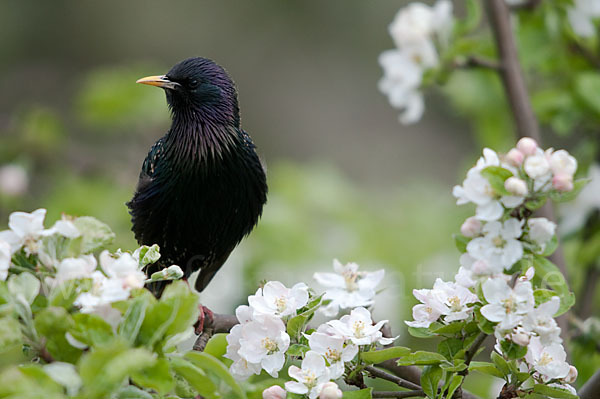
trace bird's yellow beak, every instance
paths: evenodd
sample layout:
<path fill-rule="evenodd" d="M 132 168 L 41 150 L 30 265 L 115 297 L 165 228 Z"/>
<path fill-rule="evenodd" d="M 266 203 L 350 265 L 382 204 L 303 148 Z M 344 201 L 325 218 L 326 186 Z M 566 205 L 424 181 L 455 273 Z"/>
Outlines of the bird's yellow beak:
<path fill-rule="evenodd" d="M 158 75 L 154 76 L 150 76 L 142 78 L 136 81 L 136 83 L 139 83 L 154 86 L 160 87 L 166 89 L 175 89 L 180 86 L 179 83 L 171 81 L 166 75 Z"/>

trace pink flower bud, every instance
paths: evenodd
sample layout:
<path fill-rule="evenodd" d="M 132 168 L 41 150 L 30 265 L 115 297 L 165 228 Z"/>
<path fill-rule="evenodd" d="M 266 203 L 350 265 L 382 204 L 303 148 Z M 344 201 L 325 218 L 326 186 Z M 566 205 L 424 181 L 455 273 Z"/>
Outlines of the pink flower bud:
<path fill-rule="evenodd" d="M 521 332 L 517 333 L 513 333 L 511 338 L 513 342 L 521 346 L 526 346 L 529 344 L 530 338 L 528 334 Z"/>
<path fill-rule="evenodd" d="M 577 368 L 571 365 L 567 376 L 566 376 L 564 380 L 568 383 L 570 384 L 575 382 L 577 378 L 578 374 Z"/>
<path fill-rule="evenodd" d="M 277 385 L 274 385 L 264 390 L 262 394 L 263 399 L 285 399 L 287 394 L 285 390 L 281 387 Z"/>
<path fill-rule="evenodd" d="M 524 158 L 524 154 L 522 152 L 515 148 L 513 148 L 507 153 L 506 157 L 506 161 L 514 166 L 520 166 L 523 162 Z"/>
<path fill-rule="evenodd" d="M 462 225 L 460 230 L 463 235 L 470 238 L 474 237 L 480 234 L 482 227 L 482 225 L 480 221 L 474 217 L 468 217 Z"/>
<path fill-rule="evenodd" d="M 477 275 L 482 275 L 490 273 L 490 268 L 488 264 L 484 261 L 482 260 L 478 260 L 473 263 L 472 268 L 472 272 Z"/>
<path fill-rule="evenodd" d="M 533 139 L 528 137 L 524 137 L 519 140 L 517 144 L 516 148 L 526 156 L 535 154 L 538 146 L 537 147 L 537 142 Z"/>
<path fill-rule="evenodd" d="M 552 183 L 553 187 L 557 190 L 563 192 L 567 192 L 572 190 L 574 186 L 573 185 L 573 179 L 571 175 L 563 173 L 559 173 L 553 176 Z"/>
<path fill-rule="evenodd" d="M 512 176 L 505 181 L 504 185 L 507 191 L 516 196 L 526 196 L 528 192 L 527 185 L 525 181 L 517 177 Z"/>
<path fill-rule="evenodd" d="M 343 395 L 342 391 L 339 388 L 335 382 L 328 382 L 324 384 L 318 399 L 341 399 Z"/>

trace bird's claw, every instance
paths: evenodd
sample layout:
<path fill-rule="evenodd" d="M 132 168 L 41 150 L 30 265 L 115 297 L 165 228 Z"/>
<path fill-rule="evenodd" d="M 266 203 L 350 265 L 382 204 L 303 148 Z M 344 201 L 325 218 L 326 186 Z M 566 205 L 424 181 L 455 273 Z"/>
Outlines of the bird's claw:
<path fill-rule="evenodd" d="M 204 328 L 209 326 L 213 324 L 214 320 L 214 315 L 212 311 L 205 306 L 201 305 L 198 305 L 200 312 L 198 320 L 194 326 L 196 335 L 201 335 L 204 330 Z"/>

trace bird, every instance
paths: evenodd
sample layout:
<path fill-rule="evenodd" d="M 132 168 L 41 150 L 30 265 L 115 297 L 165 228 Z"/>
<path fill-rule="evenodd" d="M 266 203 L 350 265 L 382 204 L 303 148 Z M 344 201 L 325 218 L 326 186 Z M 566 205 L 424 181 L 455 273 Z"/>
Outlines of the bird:
<path fill-rule="evenodd" d="M 167 133 L 152 146 L 143 163 L 133 198 L 126 204 L 129 209 L 134 235 L 140 246 L 158 244 L 161 255 L 159 261 L 148 266 L 146 270 L 148 275 L 171 265 L 182 267 L 186 281 L 194 271 L 199 271 L 195 284 L 195 290 L 202 292 L 241 240 L 251 232 L 258 222 L 266 202 L 268 189 L 265 170 L 256 151 L 256 147 L 248 133 L 241 128 L 237 89 L 225 69 L 212 60 L 201 57 L 192 57 L 179 62 L 164 75 L 150 76 L 140 79 L 136 83 L 154 86 L 164 89 L 172 123 Z M 166 286 L 167 281 L 149 283 L 149 288 L 158 298 Z"/>

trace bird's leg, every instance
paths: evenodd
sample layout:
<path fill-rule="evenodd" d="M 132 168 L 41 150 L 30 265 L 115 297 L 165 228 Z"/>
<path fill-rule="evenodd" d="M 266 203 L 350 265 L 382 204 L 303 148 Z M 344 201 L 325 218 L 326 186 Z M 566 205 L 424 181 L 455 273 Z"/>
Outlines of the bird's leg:
<path fill-rule="evenodd" d="M 208 327 L 213 325 L 214 321 L 214 315 L 212 311 L 205 306 L 199 304 L 198 306 L 200 310 L 200 314 L 197 322 L 194 327 L 195 327 L 195 331 L 198 336 L 203 333 L 205 326 Z"/>

